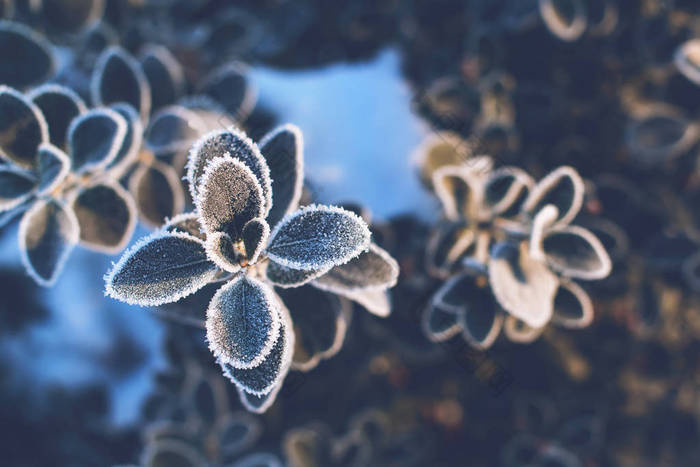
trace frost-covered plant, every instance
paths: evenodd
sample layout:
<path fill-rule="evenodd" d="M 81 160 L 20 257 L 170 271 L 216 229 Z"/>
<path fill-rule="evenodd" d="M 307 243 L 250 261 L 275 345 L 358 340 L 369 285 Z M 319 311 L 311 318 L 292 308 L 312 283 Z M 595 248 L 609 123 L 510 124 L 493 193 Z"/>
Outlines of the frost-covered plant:
<path fill-rule="evenodd" d="M 371 242 L 369 229 L 364 221 L 352 212 L 332 206 L 312 205 L 298 208 L 303 182 L 302 136 L 297 126 L 285 125 L 268 134 L 259 147 L 237 128 L 213 131 L 196 142 L 190 150 L 187 171 L 190 192 L 196 208 L 195 212 L 175 217 L 160 230 L 129 249 L 105 277 L 107 295 L 128 303 L 153 306 L 174 302 L 197 291 L 210 282 L 224 280 L 225 284 L 214 295 L 207 310 L 206 329 L 210 348 L 227 376 L 236 384 L 243 404 L 251 411 L 263 412 L 271 405 L 291 364 L 295 346 L 295 326 L 288 308 L 295 300 L 285 300 L 286 289 L 308 285 L 363 303 L 382 295 L 397 281 L 398 265 L 386 252 Z M 387 306 L 369 310 L 379 314 L 388 314 Z"/>
<path fill-rule="evenodd" d="M 427 245 L 426 263 L 431 275 L 447 280 L 433 298 L 423 317 L 424 330 L 431 340 L 442 341 L 461 333 L 473 347 L 486 348 L 493 343 L 503 327 L 508 338 L 519 343 L 535 340 L 549 322 L 572 328 L 586 327 L 591 321 L 593 312 L 590 297 L 573 279 L 592 280 L 605 278 L 611 270 L 610 258 L 598 238 L 588 230 L 571 224 L 583 205 L 584 183 L 573 168 L 564 166 L 556 169 L 536 184 L 528 174 L 515 167 L 492 168 L 492 161 L 487 156 L 470 158 L 462 165 L 444 166 L 433 172 L 433 188 L 443 206 L 445 221 L 436 228 Z"/>

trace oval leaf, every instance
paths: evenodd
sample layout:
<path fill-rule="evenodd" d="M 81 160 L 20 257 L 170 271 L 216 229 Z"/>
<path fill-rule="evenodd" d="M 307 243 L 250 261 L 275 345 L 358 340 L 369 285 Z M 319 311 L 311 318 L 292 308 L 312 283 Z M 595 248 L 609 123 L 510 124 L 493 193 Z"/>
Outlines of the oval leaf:
<path fill-rule="evenodd" d="M 206 248 L 209 258 L 218 266 L 225 271 L 230 272 L 238 272 L 241 268 L 240 264 L 243 257 L 230 237 L 225 232 L 215 232 L 207 235 L 206 242 Z"/>
<path fill-rule="evenodd" d="M 71 158 L 72 170 L 77 173 L 100 169 L 105 167 L 117 157 L 124 141 L 127 131 L 127 122 L 118 112 L 105 108 L 91 110 L 79 116 L 71 122 L 68 131 L 69 154 Z"/>
<path fill-rule="evenodd" d="M 49 134 L 47 124 L 38 107 L 17 91 L 4 85 L 0 85 L 0 156 L 18 165 L 23 168 L 30 169 L 35 166 L 38 147 L 49 140 Z"/>
<path fill-rule="evenodd" d="M 333 206 L 311 205 L 286 216 L 276 227 L 271 235 L 269 245 L 266 252 L 270 259 L 284 266 L 296 269 L 315 270 L 347 263 L 369 247 L 370 239 L 370 232 L 364 221 L 351 212 Z"/>
<path fill-rule="evenodd" d="M 233 116 L 236 121 L 240 122 L 244 121 L 253 109 L 257 97 L 254 89 L 248 85 L 246 74 L 246 68 L 242 63 L 236 62 L 231 62 L 218 68 L 205 78 L 199 88 L 201 93 L 207 95 L 223 106 L 227 113 Z"/>
<path fill-rule="evenodd" d="M 117 46 L 111 46 L 102 52 L 97 61 L 91 79 L 90 87 L 92 102 L 96 105 L 106 106 L 121 102 L 126 103 L 137 109 L 143 121 L 147 120 L 151 106 L 151 97 L 149 84 L 139 64 L 128 52 Z"/>
<path fill-rule="evenodd" d="M 540 14 L 548 30 L 556 37 L 564 41 L 570 42 L 579 39 L 586 29 L 588 23 L 586 5 L 582 0 L 539 0 L 539 4 Z"/>
<path fill-rule="evenodd" d="M 169 220 L 163 225 L 162 230 L 168 232 L 180 232 L 189 234 L 205 242 L 206 237 L 202 230 L 198 215 L 192 211 L 188 213 L 183 213 L 176 216 Z"/>
<path fill-rule="evenodd" d="M 253 264 L 257 261 L 260 254 L 267 243 L 269 237 L 270 229 L 267 223 L 262 219 L 259 218 L 250 220 L 244 227 L 242 231 L 242 237 L 248 262 L 248 263 Z"/>
<path fill-rule="evenodd" d="M 593 321 L 593 306 L 589 296 L 579 285 L 572 281 L 562 281 L 555 297 L 552 321 L 557 324 L 567 328 L 578 329 L 586 327 Z"/>
<path fill-rule="evenodd" d="M 137 112 L 131 105 L 124 103 L 119 103 L 111 106 L 110 108 L 121 115 L 124 119 L 126 123 L 126 130 L 119 150 L 114 158 L 109 164 L 108 168 L 113 176 L 119 177 L 130 167 L 139 153 L 143 139 L 143 125 Z"/>
<path fill-rule="evenodd" d="M 270 353 L 279 336 L 280 326 L 280 306 L 272 290 L 266 284 L 242 274 L 219 289 L 210 302 L 207 312 L 206 328 L 210 349 L 220 361 L 238 368 L 253 368 L 261 364 Z"/>
<path fill-rule="evenodd" d="M 157 109 L 173 103 L 183 94 L 185 82 L 184 73 L 181 66 L 177 60 L 167 48 L 163 46 L 151 44 L 145 47 L 141 54 L 140 61 L 141 67 L 148 82 L 151 93 L 151 109 Z"/>
<path fill-rule="evenodd" d="M 193 142 L 201 135 L 206 132 L 206 125 L 196 112 L 181 106 L 169 106 L 161 109 L 152 116 L 145 134 L 145 141 L 148 148 L 156 154 L 187 150 Z"/>
<path fill-rule="evenodd" d="M 239 397 L 242 404 L 246 409 L 254 413 L 261 414 L 267 411 L 272 404 L 274 403 L 282 385 L 276 385 L 269 393 L 260 396 L 249 393 L 237 386 Z"/>
<path fill-rule="evenodd" d="M 38 171 L 39 179 L 37 187 L 39 197 L 50 193 L 59 186 L 70 172 L 70 160 L 67 154 L 58 148 L 50 144 L 46 143 L 39 146 L 38 157 Z"/>
<path fill-rule="evenodd" d="M 489 176 L 485 184 L 485 189 L 484 200 L 493 215 L 502 215 L 505 217 L 511 217 L 517 214 L 530 191 L 534 186 L 534 180 L 527 173 L 520 169 L 513 167 L 503 167 L 492 172 Z"/>
<path fill-rule="evenodd" d="M 446 310 L 438 306 L 430 305 L 425 308 L 422 314 L 422 323 L 423 330 L 427 338 L 432 342 L 443 342 L 453 337 L 459 333 L 461 328 L 457 320 L 459 314 L 464 312 L 456 313 L 451 310 Z"/>
<path fill-rule="evenodd" d="M 601 279 L 609 275 L 612 268 L 612 263 L 602 244 L 590 231 L 578 226 L 567 226 L 549 230 L 544 233 L 540 248 L 550 268 L 568 277 L 588 280 Z"/>
<path fill-rule="evenodd" d="M 579 174 L 574 168 L 567 166 L 562 166 L 553 171 L 537 183 L 530 193 L 523 206 L 524 211 L 534 215 L 547 205 L 552 205 L 558 209 L 558 217 L 553 225 L 565 225 L 572 221 L 578 213 L 583 203 L 585 187 Z"/>
<path fill-rule="evenodd" d="M 350 292 L 369 289 L 378 290 L 384 290 L 392 287 L 396 284 L 399 274 L 399 265 L 388 253 L 375 244 L 371 243 L 368 251 L 362 253 L 345 264 L 334 267 L 314 281 L 316 286 L 332 292 L 337 291 Z"/>
<path fill-rule="evenodd" d="M 50 142 L 57 147 L 65 150 L 67 143 L 67 135 L 70 122 L 77 117 L 87 111 L 87 107 L 81 98 L 71 89 L 65 86 L 54 84 L 45 84 L 31 91 L 27 97 L 38 107 L 45 119 L 48 126 L 49 138 Z"/>
<path fill-rule="evenodd" d="M 21 24 L 8 21 L 0 21 L 0 63 L 11 64 L 11 66 L 4 66 L 0 68 L 0 82 L 14 87 L 24 88 L 41 83 L 52 75 L 56 66 L 50 43 L 41 35 Z"/>
<path fill-rule="evenodd" d="M 185 194 L 179 177 L 173 167 L 155 160 L 149 165 L 140 166 L 130 179 L 129 190 L 133 196 L 142 220 L 155 227 L 162 225 L 165 220 L 179 213 L 183 210 L 185 202 Z"/>
<path fill-rule="evenodd" d="M 18 206 L 28 199 L 35 187 L 37 182 L 34 176 L 30 173 L 17 168 L 11 165 L 0 165 L 0 212 L 8 211 Z"/>
<path fill-rule="evenodd" d="M 301 286 L 308 283 L 327 272 L 329 268 L 317 270 L 301 270 L 289 268 L 270 260 L 267 265 L 266 274 L 267 279 L 272 282 L 275 286 L 285 288 L 292 288 Z"/>
<path fill-rule="evenodd" d="M 466 166 L 445 166 L 435 171 L 433 175 L 433 185 L 435 192 L 442 204 L 445 216 L 448 220 L 469 219 L 476 219 L 483 203 L 484 188 L 478 174 Z"/>

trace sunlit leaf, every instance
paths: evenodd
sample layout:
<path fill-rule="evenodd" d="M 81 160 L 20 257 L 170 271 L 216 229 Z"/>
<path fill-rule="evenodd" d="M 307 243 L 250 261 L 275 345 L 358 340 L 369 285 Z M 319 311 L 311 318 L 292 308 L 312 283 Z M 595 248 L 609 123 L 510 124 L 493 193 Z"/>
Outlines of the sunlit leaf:
<path fill-rule="evenodd" d="M 51 44 L 41 35 L 23 24 L 2 20 L 0 24 L 0 63 L 7 64 L 0 68 L 0 83 L 19 88 L 24 88 L 41 83 L 50 77 L 53 73 L 56 65 Z"/>
<path fill-rule="evenodd" d="M 562 280 L 559 288 L 555 296 L 554 305 L 554 310 L 552 318 L 553 323 L 558 324 L 564 327 L 576 329 L 587 327 L 593 321 L 593 306 L 589 296 L 579 285 L 572 281 L 566 281 Z"/>
<path fill-rule="evenodd" d="M 135 200 L 141 219 L 154 227 L 162 225 L 165 220 L 179 213 L 183 210 L 185 202 L 185 194 L 180 179 L 175 170 L 171 166 L 155 160 L 148 165 L 141 165 L 130 178 L 129 189 Z"/>
<path fill-rule="evenodd" d="M 4 158 L 24 168 L 32 168 L 36 163 L 36 156 L 39 145 L 49 141 L 49 134 L 47 124 L 38 107 L 17 91 L 4 85 L 0 85 L 0 160 Z"/>
<path fill-rule="evenodd" d="M 80 237 L 82 245 L 93 250 L 112 254 L 117 253 L 125 247 L 134 231 L 137 214 L 135 204 L 130 194 L 119 185 L 113 182 L 105 182 L 93 184 L 79 190 L 74 197 L 71 204 L 80 224 Z"/>
<path fill-rule="evenodd" d="M 64 181 L 70 170 L 70 160 L 67 154 L 58 148 L 50 144 L 46 143 L 40 146 L 38 152 L 38 174 L 39 178 L 37 186 L 37 195 L 42 196 L 50 193 L 60 185 Z"/>
<path fill-rule="evenodd" d="M 252 219 L 244 226 L 241 234 L 245 249 L 247 258 L 249 263 L 255 263 L 266 244 L 269 237 L 270 229 L 267 223 L 262 219 Z"/>
<path fill-rule="evenodd" d="M 297 269 L 316 270 L 343 264 L 351 260 L 369 247 L 370 239 L 370 232 L 364 221 L 354 214 L 336 207 L 317 205 L 311 205 L 287 215 L 275 228 L 270 237 L 267 254 L 274 261 L 284 266 Z"/>
<path fill-rule="evenodd" d="M 143 238 L 124 253 L 119 261 L 105 277 L 106 295 L 130 304 L 146 306 L 154 306 L 177 301 L 199 290 L 214 277 L 218 269 L 207 257 L 203 243 L 198 239 L 185 233 L 175 232 L 160 232 Z"/>
<path fill-rule="evenodd" d="M 120 114 L 124 119 L 126 123 L 126 131 L 119 150 L 116 156 L 111 161 L 108 166 L 111 174 L 118 177 L 122 175 L 133 163 L 140 151 L 143 139 L 143 125 L 137 112 L 130 104 L 124 103 L 112 104 L 110 108 Z"/>
<path fill-rule="evenodd" d="M 11 210 L 18 206 L 28 199 L 37 184 L 37 180 L 33 174 L 20 169 L 12 165 L 2 165 L 0 168 L 0 212 Z"/>
<path fill-rule="evenodd" d="M 69 155 L 71 159 L 72 170 L 77 173 L 100 169 L 105 167 L 117 157 L 124 141 L 127 130 L 127 121 L 117 112 L 107 108 L 100 108 L 90 110 L 76 118 L 71 123 L 68 130 Z"/>
<path fill-rule="evenodd" d="M 537 183 L 530 193 L 523 206 L 523 210 L 534 215 L 546 205 L 554 205 L 558 211 L 558 217 L 554 225 L 558 226 L 567 224 L 575 218 L 582 206 L 585 188 L 582 179 L 576 170 L 568 166 L 561 166 L 553 171 Z"/>
<path fill-rule="evenodd" d="M 246 68 L 242 63 L 236 62 L 230 62 L 216 69 L 203 80 L 199 88 L 200 92 L 209 96 L 221 104 L 225 108 L 226 112 L 233 116 L 239 122 L 244 121 L 250 113 L 255 105 L 257 97 L 255 91 L 248 83 L 246 76 Z"/>
<path fill-rule="evenodd" d="M 60 273 L 67 258 L 79 239 L 79 228 L 77 219 L 70 209 L 61 202 L 53 199 L 36 201 L 30 210 L 25 213 L 20 223 L 18 238 L 21 257 L 29 275 L 40 285 L 49 286 L 53 284 Z"/>
<path fill-rule="evenodd" d="M 67 143 L 68 126 L 72 120 L 87 111 L 87 107 L 81 98 L 71 89 L 65 86 L 54 84 L 46 84 L 32 90 L 27 96 L 39 109 L 44 117 L 48 126 L 50 143 L 65 151 Z"/>
<path fill-rule="evenodd" d="M 93 104 L 106 106 L 121 102 L 127 103 L 138 110 L 142 120 L 146 121 L 151 109 L 151 98 L 150 87 L 138 61 L 123 49 L 117 46 L 110 46 L 101 53 L 98 59 L 93 72 L 90 85 L 91 96 Z"/>
<path fill-rule="evenodd" d="M 140 56 L 140 63 L 149 85 L 151 92 L 151 109 L 158 109 L 164 106 L 174 103 L 184 92 L 185 79 L 183 69 L 175 57 L 166 47 L 160 45 L 150 44 L 145 47 Z"/>
<path fill-rule="evenodd" d="M 207 337 L 211 351 L 222 362 L 238 368 L 253 368 L 259 365 L 267 358 L 275 344 L 280 330 L 280 305 L 272 290 L 265 284 L 251 277 L 240 275 L 219 289 L 212 299 L 207 312 Z"/>
<path fill-rule="evenodd" d="M 269 167 L 272 180 L 273 203 L 267 218 L 268 223 L 272 228 L 287 214 L 297 209 L 302 192 L 304 172 L 303 157 L 303 137 L 301 131 L 296 125 L 287 124 L 277 128 L 265 136 L 260 144 L 260 150 Z"/>
<path fill-rule="evenodd" d="M 375 244 L 371 243 L 368 250 L 342 265 L 334 267 L 315 280 L 315 286 L 333 292 L 343 291 L 348 292 L 370 289 L 383 290 L 394 286 L 398 280 L 399 270 L 398 264 L 388 253 Z"/>

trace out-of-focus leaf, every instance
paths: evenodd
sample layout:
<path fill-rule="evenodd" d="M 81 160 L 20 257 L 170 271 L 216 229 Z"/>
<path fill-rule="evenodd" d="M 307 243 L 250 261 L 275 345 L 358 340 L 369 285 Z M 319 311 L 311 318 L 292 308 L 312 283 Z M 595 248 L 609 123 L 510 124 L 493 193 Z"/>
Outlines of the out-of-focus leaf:
<path fill-rule="evenodd" d="M 513 342 L 522 343 L 530 343 L 535 341 L 542 333 L 545 326 L 537 328 L 530 326 L 525 322 L 512 315 L 510 315 L 505 318 L 504 326 L 503 326 L 506 337 Z"/>
<path fill-rule="evenodd" d="M 260 437 L 262 433 L 262 425 L 258 418 L 244 411 L 238 411 L 229 415 L 225 415 L 222 421 L 218 423 L 217 432 L 221 450 L 224 457 L 228 457 L 237 455 L 253 447 Z"/>
<path fill-rule="evenodd" d="M 269 237 L 270 229 L 267 223 L 262 219 L 252 219 L 244 226 L 241 234 L 245 249 L 247 258 L 249 263 L 255 263 L 266 244 Z"/>
<path fill-rule="evenodd" d="M 201 181 L 199 195 L 194 201 L 201 218 L 202 225 L 208 234 L 219 231 L 227 233 L 233 239 L 239 239 L 245 224 L 252 219 L 264 217 L 264 206 L 265 202 L 263 192 L 254 174 L 243 162 L 229 156 L 224 156 L 211 160 Z"/>
<path fill-rule="evenodd" d="M 564 41 L 569 42 L 579 39 L 585 31 L 588 24 L 586 6 L 584 0 L 539 0 L 539 4 L 540 14 L 548 30 L 556 37 Z"/>
<path fill-rule="evenodd" d="M 137 112 L 130 104 L 124 103 L 118 103 L 111 106 L 111 109 L 120 114 L 124 119 L 126 123 L 126 131 L 119 150 L 114 159 L 109 163 L 108 168 L 113 175 L 119 177 L 128 169 L 137 157 L 143 141 L 143 125 Z"/>
<path fill-rule="evenodd" d="M 150 44 L 144 48 L 140 56 L 140 63 L 149 85 L 151 92 L 151 108 L 154 110 L 173 103 L 183 94 L 185 82 L 184 73 L 180 64 L 170 51 L 165 47 L 160 45 Z"/>
<path fill-rule="evenodd" d="M 370 232 L 364 221 L 354 214 L 336 207 L 317 205 L 310 205 L 287 215 L 275 228 L 270 237 L 267 254 L 274 261 L 284 266 L 296 269 L 315 270 L 346 263 L 369 247 L 370 239 Z"/>
<path fill-rule="evenodd" d="M 554 225 L 558 226 L 567 224 L 575 218 L 579 211 L 583 202 L 585 187 L 579 174 L 574 168 L 567 166 L 561 166 L 553 171 L 537 183 L 530 193 L 523 206 L 523 210 L 534 215 L 547 205 L 552 205 L 558 209 L 558 216 Z"/>
<path fill-rule="evenodd" d="M 486 181 L 484 191 L 484 201 L 493 215 L 503 215 L 507 218 L 517 214 L 530 191 L 534 186 L 534 181 L 527 173 L 520 169 L 513 167 L 503 167 L 492 172 Z"/>
<path fill-rule="evenodd" d="M 36 185 L 37 181 L 35 177 L 32 173 L 24 171 L 12 165 L 4 165 L 0 167 L 0 212 L 11 210 L 26 201 L 32 193 Z"/>
<path fill-rule="evenodd" d="M 357 303 L 376 316 L 384 318 L 390 315 L 391 311 L 391 302 L 389 294 L 385 289 L 362 289 L 350 292 L 338 291 L 335 293 Z M 312 282 L 312 285 L 316 286 L 316 282 Z"/>
<path fill-rule="evenodd" d="M 476 219 L 483 201 L 484 191 L 482 182 L 476 173 L 466 165 L 460 166 L 445 166 L 433 172 L 433 187 L 442 204 L 445 216 L 450 220 L 467 219 Z"/>
<path fill-rule="evenodd" d="M 284 467 L 282 461 L 274 454 L 266 452 L 258 452 L 249 454 L 235 462 L 231 467 Z"/>
<path fill-rule="evenodd" d="M 65 86 L 54 84 L 46 84 L 32 90 L 27 96 L 39 109 L 44 117 L 48 126 L 49 138 L 51 143 L 65 151 L 67 144 L 67 140 L 68 126 L 72 120 L 87 111 L 87 107 L 81 98 L 71 89 Z"/>
<path fill-rule="evenodd" d="M 155 160 L 148 165 L 141 165 L 130 178 L 129 189 L 135 200 L 141 219 L 155 227 L 162 225 L 165 219 L 172 217 L 184 210 L 185 198 L 184 191 L 176 171 L 171 166 Z"/>
<path fill-rule="evenodd" d="M 426 267 L 430 275 L 443 279 L 447 279 L 461 262 L 460 260 L 471 254 L 475 247 L 476 231 L 468 226 L 464 223 L 445 222 L 438 225 L 429 238 L 426 249 Z"/>
<path fill-rule="evenodd" d="M 170 232 L 180 232 L 189 234 L 205 242 L 206 238 L 203 232 L 199 220 L 199 216 L 194 212 L 189 212 L 176 215 L 165 223 L 162 228 L 163 231 Z"/>
<path fill-rule="evenodd" d="M 176 439 L 164 439 L 153 442 L 147 445 L 140 464 L 146 467 L 202 467 L 208 464 L 206 460 L 194 447 L 187 443 Z"/>
<path fill-rule="evenodd" d="M 161 108 L 152 116 L 145 134 L 145 142 L 147 147 L 156 154 L 187 150 L 198 137 L 206 132 L 206 124 L 197 113 L 183 106 L 175 105 Z"/>
<path fill-rule="evenodd" d="M 19 248 L 22 260 L 30 276 L 40 285 L 49 286 L 53 284 L 60 273 L 67 258 L 79 239 L 79 228 L 77 219 L 70 209 L 61 202 L 53 199 L 37 201 L 31 209 L 25 213 L 20 223 L 19 234 Z"/>
<path fill-rule="evenodd" d="M 674 55 L 674 63 L 677 69 L 690 81 L 700 86 L 700 39 L 691 39 L 680 45 Z"/>
<path fill-rule="evenodd" d="M 542 243 L 538 246 L 542 251 L 549 267 L 565 276 L 586 280 L 601 279 L 609 275 L 612 268 L 612 263 L 602 244 L 590 231 L 578 226 L 566 226 L 548 230 L 543 234 Z"/>
<path fill-rule="evenodd" d="M 444 166 L 458 166 L 463 164 L 472 156 L 472 149 L 470 145 L 457 134 L 450 132 L 439 132 L 435 133 L 431 133 L 420 145 L 416 151 L 414 158 L 420 169 L 420 174 L 423 181 L 427 186 L 432 188 L 433 175 L 435 171 Z"/>
<path fill-rule="evenodd" d="M 369 289 L 378 290 L 383 290 L 393 287 L 398 280 L 399 270 L 398 264 L 388 253 L 375 244 L 371 243 L 368 251 L 362 253 L 345 264 L 333 268 L 315 280 L 315 286 L 332 292 L 343 291 L 350 292 Z"/>
<path fill-rule="evenodd" d="M 492 251 L 488 269 L 489 275 L 489 280 L 493 293 L 501 307 L 514 316 L 522 320 L 532 327 L 537 328 L 544 326 L 552 317 L 554 297 L 559 284 L 558 278 L 549 270 L 545 264 L 532 258 L 529 254 L 526 243 L 503 242 L 495 245 Z"/>
<path fill-rule="evenodd" d="M 554 310 L 552 318 L 553 322 L 567 328 L 577 329 L 586 327 L 593 321 L 593 306 L 589 296 L 579 285 L 572 281 L 566 281 L 562 280 L 554 301 Z"/>
<path fill-rule="evenodd" d="M 422 318 L 421 323 L 426 337 L 432 342 L 443 342 L 457 335 L 460 331 L 460 326 L 457 320 L 458 314 L 463 312 L 456 313 L 452 310 L 446 310 L 438 306 L 431 304 L 425 308 L 422 314 Z"/>
<path fill-rule="evenodd" d="M 0 68 L 0 83 L 19 88 L 24 88 L 38 84 L 49 78 L 54 72 L 56 65 L 51 45 L 43 36 L 22 24 L 1 20 L 0 25 L 0 62 L 7 65 Z"/>
<path fill-rule="evenodd" d="M 197 201 L 205 171 L 213 159 L 227 155 L 240 161 L 254 174 L 262 190 L 264 197 L 264 215 L 255 217 L 265 217 L 272 205 L 272 189 L 269 169 L 256 144 L 241 131 L 233 127 L 226 130 L 215 130 L 202 137 L 192 146 L 189 155 L 187 170 L 187 179 L 190 185 L 190 190 L 193 200 Z"/>
<path fill-rule="evenodd" d="M 260 144 L 260 150 L 269 167 L 272 180 L 273 203 L 267 218 L 268 224 L 273 228 L 287 214 L 297 209 L 302 192 L 304 172 L 303 159 L 303 137 L 301 131 L 296 125 L 287 124 L 277 128 L 265 136 Z"/>
<path fill-rule="evenodd" d="M 36 164 L 36 156 L 39 145 L 49 141 L 49 134 L 47 124 L 39 108 L 18 91 L 0 84 L 0 160 L 4 158 L 18 165 L 23 168 L 30 169 Z"/>
<path fill-rule="evenodd" d="M 117 112 L 107 108 L 100 108 L 90 110 L 73 120 L 69 126 L 68 133 L 69 154 L 71 158 L 72 170 L 77 173 L 100 169 L 105 167 L 116 158 L 122 146 L 127 130 L 127 121 Z"/>
<path fill-rule="evenodd" d="M 665 108 L 661 108 L 657 111 L 651 111 L 645 117 L 628 122 L 625 137 L 630 153 L 635 159 L 643 164 L 651 166 L 671 160 L 688 152 L 698 140 L 700 136 L 700 131 L 696 123 L 685 118 L 677 112 L 671 111 Z"/>
<path fill-rule="evenodd" d="M 226 363 L 237 368 L 253 368 L 259 365 L 268 357 L 278 338 L 280 329 L 280 306 L 274 293 L 267 285 L 251 277 L 240 275 L 219 289 L 212 299 L 208 308 L 206 325 L 208 342 L 211 350 L 221 363 Z"/>
<path fill-rule="evenodd" d="M 130 304 L 153 306 L 174 302 L 195 292 L 207 284 L 216 274 L 218 269 L 207 257 L 202 241 L 190 235 L 179 232 L 159 232 L 141 240 L 124 253 L 119 261 L 105 277 L 107 295 Z"/>
<path fill-rule="evenodd" d="M 85 247 L 98 251 L 113 254 L 120 252 L 126 245 L 130 239 L 135 227 L 137 213 L 134 201 L 129 193 L 116 183 L 112 182 L 94 184 L 79 190 L 72 201 L 71 206 L 77 217 L 80 225 L 80 236 L 81 242 Z"/>
<path fill-rule="evenodd" d="M 100 20 L 104 13 L 106 5 L 106 0 L 41 0 L 41 9 L 42 17 L 48 29 L 56 33 L 75 33 L 82 29 L 86 28 Z"/>
<path fill-rule="evenodd" d="M 200 92 L 209 96 L 221 104 L 225 108 L 226 112 L 233 116 L 237 122 L 243 122 L 254 108 L 257 96 L 253 87 L 249 85 L 246 76 L 246 68 L 242 63 L 236 62 L 230 62 L 220 67 L 215 70 L 205 78 L 200 86 Z"/>
<path fill-rule="evenodd" d="M 55 146 L 45 143 L 40 146 L 38 152 L 38 174 L 39 178 L 37 186 L 37 195 L 42 196 L 51 193 L 66 177 L 70 170 L 70 160 L 67 154 Z"/>
<path fill-rule="evenodd" d="M 119 46 L 110 46 L 100 54 L 93 72 L 90 85 L 91 96 L 93 104 L 106 106 L 122 102 L 126 103 L 137 109 L 143 121 L 147 120 L 151 107 L 151 94 L 148 82 L 137 60 Z"/>

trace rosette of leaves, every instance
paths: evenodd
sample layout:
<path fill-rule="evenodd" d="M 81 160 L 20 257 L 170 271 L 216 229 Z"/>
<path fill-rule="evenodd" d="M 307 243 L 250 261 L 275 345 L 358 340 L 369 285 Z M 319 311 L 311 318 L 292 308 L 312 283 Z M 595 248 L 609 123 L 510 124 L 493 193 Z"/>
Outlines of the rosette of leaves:
<path fill-rule="evenodd" d="M 590 231 L 571 223 L 583 205 L 584 183 L 572 167 L 559 167 L 536 184 L 528 174 L 515 167 L 490 168 L 488 164 L 473 159 L 462 165 L 441 167 L 433 173 L 433 187 L 442 204 L 445 219 L 436 229 L 429 240 L 426 250 L 426 261 L 429 274 L 447 280 L 436 293 L 423 315 L 423 328 L 432 341 L 443 341 L 460 333 L 473 347 L 482 349 L 491 346 L 502 329 L 511 341 L 530 342 L 538 337 L 549 322 L 572 328 L 585 327 L 592 321 L 593 309 L 589 296 L 574 280 L 592 280 L 605 278 L 611 271 L 611 261 L 600 240 Z"/>
<path fill-rule="evenodd" d="M 207 310 L 206 329 L 210 348 L 227 376 L 235 383 L 244 406 L 252 411 L 263 412 L 272 404 L 290 367 L 297 342 L 314 352 L 324 349 L 327 340 L 314 338 L 313 327 L 333 325 L 338 312 L 329 302 L 329 318 L 307 325 L 294 309 L 297 304 L 318 305 L 301 295 L 291 296 L 288 289 L 308 287 L 307 291 L 339 295 L 362 303 L 366 296 L 382 294 L 397 281 L 398 265 L 386 252 L 371 242 L 369 229 L 364 221 L 352 212 L 332 206 L 312 205 L 299 208 L 303 179 L 302 133 L 294 125 L 285 125 L 268 134 L 259 147 L 239 129 L 216 130 L 202 137 L 190 150 L 186 178 L 197 211 L 174 218 L 156 233 L 142 240 L 128 251 L 105 277 L 107 295 L 128 303 L 153 306 L 174 302 L 197 291 L 212 281 L 224 281 L 212 299 Z"/>
<path fill-rule="evenodd" d="M 0 146 L 0 212 L 5 222 L 24 212 L 19 228 L 19 247 L 23 262 L 28 272 L 37 283 L 47 286 L 53 284 L 73 247 L 79 242 L 86 248 L 107 253 L 116 253 L 122 249 L 133 233 L 136 217 L 133 199 L 117 182 L 123 166 L 132 155 L 131 142 L 126 136 L 129 124 L 116 108 L 97 108 L 88 110 L 78 96 L 68 89 L 57 85 L 46 85 L 36 89 L 26 96 L 14 89 L 4 86 L 0 87 L 0 130 L 3 136 Z"/>

